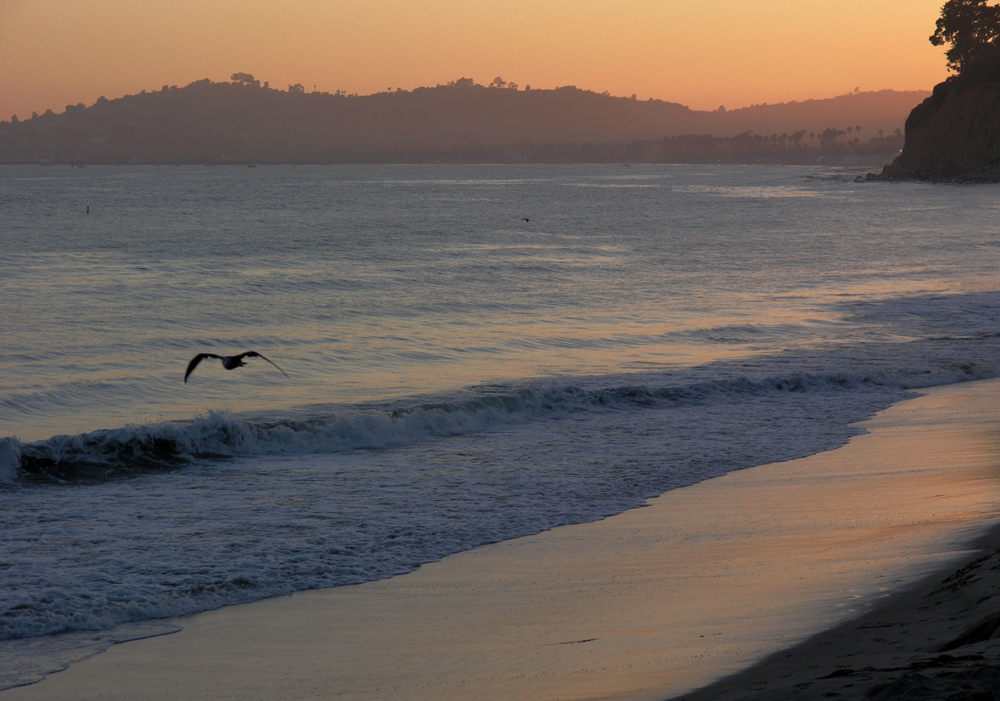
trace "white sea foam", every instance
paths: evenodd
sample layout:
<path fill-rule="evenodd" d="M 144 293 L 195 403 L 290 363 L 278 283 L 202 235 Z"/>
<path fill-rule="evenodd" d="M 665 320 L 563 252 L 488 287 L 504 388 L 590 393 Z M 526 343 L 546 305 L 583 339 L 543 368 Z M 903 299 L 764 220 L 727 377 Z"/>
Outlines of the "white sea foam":
<path fill-rule="evenodd" d="M 17 475 L 20 463 L 21 449 L 21 443 L 14 438 L 10 437 L 6 438 L 0 438 L 0 484 L 12 484 L 17 479 Z"/>
<path fill-rule="evenodd" d="M 752 465 L 798 457 L 841 445 L 854 431 L 849 425 L 906 396 L 907 389 L 996 376 L 993 297 L 969 295 L 851 306 L 848 313 L 874 322 L 892 341 L 850 343 L 808 351 L 778 353 L 674 371 L 477 387 L 459 393 L 370 405 L 349 405 L 253 415 L 213 412 L 189 422 L 160 422 L 24 443 L 8 437 L 1 446 L 8 466 L 16 464 L 19 479 L 1 494 L 8 594 L 0 594 L 0 638 L 29 637 L 70 630 L 104 629 L 125 622 L 176 615 L 311 587 L 354 583 L 395 574 L 458 550 L 563 524 L 599 518 L 637 505 L 646 497 Z M 904 326 L 917 340 L 900 339 Z M 49 484 L 84 483 L 54 490 Z"/>
<path fill-rule="evenodd" d="M 177 615 L 312 587 L 355 583 L 407 571 L 424 562 L 477 545 L 605 516 L 640 504 L 644 498 L 744 467 L 802 456 L 838 446 L 856 431 L 848 425 L 907 395 L 904 388 L 990 375 L 992 367 L 946 363 L 934 368 L 815 374 L 804 370 L 777 376 L 736 374 L 738 363 L 688 371 L 716 378 L 677 383 L 610 384 L 610 378 L 479 389 L 460 397 L 374 409 L 354 407 L 339 414 L 260 419 L 212 413 L 191 422 L 134 426 L 19 445 L 21 487 L 2 494 L 7 593 L 0 593 L 0 638 L 21 638 L 71 630 L 104 629 L 125 622 Z M 809 366 L 820 359 L 778 356 L 756 365 L 775 370 L 793 360 Z M 77 481 L 85 484 L 56 490 L 46 484 Z M 24 518 L 24 508 L 42 517 Z"/>

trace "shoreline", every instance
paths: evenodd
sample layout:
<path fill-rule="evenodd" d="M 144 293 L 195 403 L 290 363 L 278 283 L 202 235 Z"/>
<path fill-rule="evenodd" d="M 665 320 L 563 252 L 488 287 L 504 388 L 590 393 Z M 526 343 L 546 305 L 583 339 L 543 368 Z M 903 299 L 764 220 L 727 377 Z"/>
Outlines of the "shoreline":
<path fill-rule="evenodd" d="M 1000 689 L 1000 531 L 1000 524 L 993 526 L 975 541 L 976 552 L 959 565 L 938 570 L 880 603 L 874 610 L 818 634 L 791 648 L 777 651 L 749 668 L 692 692 L 670 697 L 671 701 L 766 701 L 796 698 L 887 699 L 971 701 L 994 698 Z"/>
<path fill-rule="evenodd" d="M 646 506 L 597 522 L 569 526 L 460 553 L 389 580 L 303 593 L 176 619 L 185 629 L 179 633 L 121 644 L 35 684 L 0 692 L 2 699 L 175 698 L 210 695 L 219 698 L 327 698 L 334 689 L 342 698 L 519 698 L 722 699 L 747 690 L 747 674 L 767 681 L 795 643 L 806 650 L 840 630 L 879 613 L 912 590 L 952 572 L 982 538 L 997 538 L 1000 526 L 980 535 L 996 519 L 1000 478 L 994 434 L 1000 413 L 993 405 L 1000 379 L 925 389 L 924 396 L 901 402 L 861 424 L 870 431 L 836 450 L 797 460 L 741 470 L 651 499 Z M 869 664 L 832 668 L 829 683 L 867 693 L 857 682 Z M 768 683 L 780 698 L 793 697 L 802 690 Z M 706 687 L 716 678 L 750 668 Z"/>

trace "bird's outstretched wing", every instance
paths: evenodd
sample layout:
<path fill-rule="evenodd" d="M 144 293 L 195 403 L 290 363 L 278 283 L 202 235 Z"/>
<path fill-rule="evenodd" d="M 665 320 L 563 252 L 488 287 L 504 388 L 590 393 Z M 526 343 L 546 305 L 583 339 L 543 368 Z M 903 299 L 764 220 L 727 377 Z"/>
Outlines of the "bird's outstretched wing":
<path fill-rule="evenodd" d="M 244 357 L 258 357 L 270 363 L 284 375 L 288 377 L 287 373 L 284 371 L 272 361 L 260 354 L 254 351 L 249 351 L 236 356 L 237 359 L 241 359 Z"/>
<path fill-rule="evenodd" d="M 186 383 L 189 375 L 190 375 L 201 361 L 206 358 L 213 358 L 220 359 L 219 355 L 208 353 L 201 353 L 192 358 L 188 365 L 184 377 L 184 383 Z"/>

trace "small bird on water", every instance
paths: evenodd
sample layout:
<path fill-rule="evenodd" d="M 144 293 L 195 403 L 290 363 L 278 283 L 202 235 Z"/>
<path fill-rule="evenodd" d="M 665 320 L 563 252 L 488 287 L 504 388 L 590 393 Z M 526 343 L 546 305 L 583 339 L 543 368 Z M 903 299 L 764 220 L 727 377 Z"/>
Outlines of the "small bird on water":
<path fill-rule="evenodd" d="M 283 370 L 272 361 L 257 352 L 249 351 L 233 356 L 224 356 L 208 353 L 201 353 L 195 356 L 190 362 L 187 367 L 184 378 L 184 383 L 186 383 L 189 376 L 203 359 L 208 358 L 212 358 L 219 359 L 225 369 L 232 370 L 246 365 L 243 359 L 247 357 L 258 357 L 270 363 L 284 375 L 289 377 Z"/>

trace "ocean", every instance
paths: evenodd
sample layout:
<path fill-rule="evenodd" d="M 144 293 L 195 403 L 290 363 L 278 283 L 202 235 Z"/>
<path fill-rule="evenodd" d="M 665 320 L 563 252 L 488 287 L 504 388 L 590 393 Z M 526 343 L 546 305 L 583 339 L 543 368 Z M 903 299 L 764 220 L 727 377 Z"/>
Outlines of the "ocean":
<path fill-rule="evenodd" d="M 1000 202 L 995 187 L 868 183 L 855 170 L 825 167 L 705 166 L 421 166 L 0 167 L 0 652 L 0 688 L 32 680 L 119 640 L 165 631 L 161 619 L 308 589 L 358 583 L 405 573 L 452 553 L 565 525 L 593 521 L 642 505 L 645 499 L 736 470 L 835 449 L 860 430 L 851 425 L 925 387 L 1000 375 Z M 184 383 L 187 362 L 197 353 L 233 354 L 258 351 L 288 374 L 255 357 L 233 372 L 206 358 Z"/>

